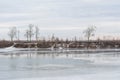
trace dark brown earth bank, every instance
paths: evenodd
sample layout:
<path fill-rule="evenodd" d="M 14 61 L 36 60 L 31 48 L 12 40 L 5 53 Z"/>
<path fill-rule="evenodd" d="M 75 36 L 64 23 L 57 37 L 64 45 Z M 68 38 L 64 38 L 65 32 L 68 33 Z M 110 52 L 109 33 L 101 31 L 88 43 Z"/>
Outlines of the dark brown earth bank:
<path fill-rule="evenodd" d="M 103 49 L 101 48 L 120 48 L 120 41 L 119 40 L 115 40 L 111 41 L 110 40 L 106 40 L 102 41 L 104 40 L 99 41 L 95 40 L 97 41 L 88 41 L 90 42 L 86 41 L 56 41 L 58 42 L 54 41 L 30 41 L 32 42 L 26 41 L 16 41 L 10 42 L 12 41 L 7 41 L 3 40 L 5 41 L 0 41 L 0 48 L 3 48 L 12 46 L 18 48 L 52 48 L 50 47 L 57 48 L 61 47 L 64 48 L 93 48 L 94 49 L 99 48 Z"/>

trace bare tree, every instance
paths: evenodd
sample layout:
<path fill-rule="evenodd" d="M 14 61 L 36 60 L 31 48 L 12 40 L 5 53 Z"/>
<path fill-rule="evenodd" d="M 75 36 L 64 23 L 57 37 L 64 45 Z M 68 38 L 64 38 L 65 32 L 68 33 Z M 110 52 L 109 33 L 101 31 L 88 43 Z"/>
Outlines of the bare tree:
<path fill-rule="evenodd" d="M 53 33 L 51 39 L 52 42 L 55 41 L 55 37 Z"/>
<path fill-rule="evenodd" d="M 29 31 L 27 29 L 24 35 L 26 38 L 28 42 L 29 35 Z"/>
<path fill-rule="evenodd" d="M 37 25 L 35 28 L 35 36 L 37 42 L 38 40 L 39 36 L 40 32 L 39 34 L 39 29 Z"/>
<path fill-rule="evenodd" d="M 20 36 L 20 31 L 18 30 L 16 30 L 16 37 L 19 42 Z"/>
<path fill-rule="evenodd" d="M 14 38 L 16 38 L 17 31 L 16 27 L 11 27 L 13 28 L 9 28 L 8 36 L 9 36 L 11 40 L 12 42 Z"/>
<path fill-rule="evenodd" d="M 83 33 L 85 34 L 85 37 L 87 37 L 88 43 L 89 41 L 92 35 L 93 37 L 94 35 L 94 33 L 96 29 L 96 26 L 92 26 L 88 27 L 87 29 L 85 29 Z"/>
<path fill-rule="evenodd" d="M 34 35 L 33 29 L 34 25 L 33 24 L 29 24 L 28 35 L 29 33 L 29 38 L 30 42 L 31 40 Z"/>

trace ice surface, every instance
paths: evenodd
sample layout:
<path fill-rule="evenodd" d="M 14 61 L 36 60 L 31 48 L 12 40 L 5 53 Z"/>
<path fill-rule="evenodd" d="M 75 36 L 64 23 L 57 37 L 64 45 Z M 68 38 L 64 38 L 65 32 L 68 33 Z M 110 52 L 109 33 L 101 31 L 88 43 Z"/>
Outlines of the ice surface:
<path fill-rule="evenodd" d="M 93 74 L 85 75 L 81 75 L 73 76 L 75 75 L 71 76 L 59 77 L 53 77 L 39 78 L 29 78 L 17 79 L 14 80 L 119 80 L 120 78 L 120 73 L 116 72 L 110 72 L 112 73 L 105 72 L 107 73 L 101 73 Z"/>
<path fill-rule="evenodd" d="M 10 48 L 0 49 L 0 55 L 4 56 L 5 57 L 0 57 L 0 80 L 119 80 L 120 78 L 120 53 L 118 48 L 116 53 L 113 48 L 113 50 L 108 50 L 112 52 L 103 52 L 103 50 L 99 53 L 92 52 L 90 53 L 86 51 L 87 52 L 80 52 L 86 50 L 82 50 L 74 49 L 75 50 L 70 49 L 65 51 L 66 50 L 60 50 L 40 49 L 33 49 L 35 48 L 29 49 L 17 49 L 13 47 L 8 47 Z M 95 50 L 90 50 L 93 51 Z"/>

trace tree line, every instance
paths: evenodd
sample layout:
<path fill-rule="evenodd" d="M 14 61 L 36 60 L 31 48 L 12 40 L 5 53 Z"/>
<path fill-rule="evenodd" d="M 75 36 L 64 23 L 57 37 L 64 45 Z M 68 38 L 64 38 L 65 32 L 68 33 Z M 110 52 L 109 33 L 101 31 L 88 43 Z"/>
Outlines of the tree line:
<path fill-rule="evenodd" d="M 32 24 L 29 24 L 27 29 L 25 31 L 24 36 L 26 39 L 26 40 L 31 42 L 32 40 L 33 35 L 34 36 L 37 42 L 39 40 L 40 32 L 39 27 Z M 19 30 L 18 31 L 16 27 L 13 27 L 9 28 L 9 30 L 8 35 L 11 41 L 14 41 L 15 37 L 17 40 L 20 40 L 20 36 L 18 35 L 20 35 L 20 31 Z M 91 37 L 95 35 L 96 27 L 97 26 L 90 26 L 86 28 L 83 32 L 84 36 L 88 39 L 86 40 L 89 41 Z M 54 34 L 52 37 L 52 41 L 54 38 Z"/>
<path fill-rule="evenodd" d="M 33 36 L 35 36 L 35 37 L 38 42 L 39 34 L 40 34 L 39 31 L 39 27 L 37 26 L 32 25 L 34 24 L 29 24 L 28 27 L 29 28 L 25 30 L 24 37 L 25 37 L 27 41 L 31 41 Z M 8 35 L 11 41 L 13 41 L 16 37 L 16 39 L 20 40 L 20 36 L 18 35 L 20 35 L 20 31 L 19 30 L 18 31 L 16 27 L 13 27 L 9 28 L 9 30 Z M 35 27 L 35 32 L 34 30 Z"/>

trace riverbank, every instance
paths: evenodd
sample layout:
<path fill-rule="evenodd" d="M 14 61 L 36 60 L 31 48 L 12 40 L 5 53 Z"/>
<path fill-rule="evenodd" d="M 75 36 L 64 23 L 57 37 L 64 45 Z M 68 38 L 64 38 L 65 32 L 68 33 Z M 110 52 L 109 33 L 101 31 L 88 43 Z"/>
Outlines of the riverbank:
<path fill-rule="evenodd" d="M 118 40 L 103 40 L 99 41 L 101 40 L 97 41 L 99 40 L 96 40 L 92 41 L 88 41 L 90 42 L 86 41 L 30 41 L 32 42 L 24 41 L 12 41 L 14 42 L 8 41 L 0 41 L 0 48 L 3 48 L 12 46 L 18 48 L 77 48 L 84 49 L 85 48 L 96 49 L 101 48 L 99 49 L 110 48 L 120 48 L 120 41 Z"/>

